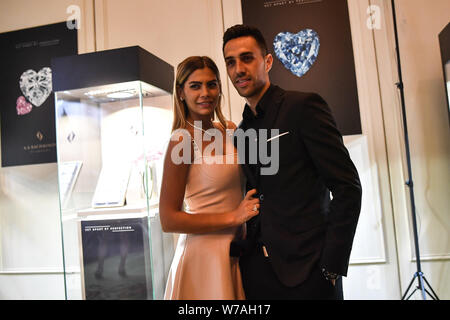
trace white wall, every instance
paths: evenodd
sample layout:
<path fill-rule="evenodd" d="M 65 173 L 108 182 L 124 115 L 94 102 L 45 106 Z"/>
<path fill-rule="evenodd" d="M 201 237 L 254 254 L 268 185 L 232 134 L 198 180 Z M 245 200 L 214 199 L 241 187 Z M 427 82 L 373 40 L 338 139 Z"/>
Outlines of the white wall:
<path fill-rule="evenodd" d="M 225 66 L 221 50 L 222 40 L 221 36 L 223 28 L 221 2 L 216 0 L 132 0 L 127 2 L 120 0 L 95 0 L 97 50 L 111 49 L 137 44 L 175 66 L 187 57 L 193 55 L 206 55 L 212 58 L 218 65 L 222 80 L 225 81 L 226 77 Z M 229 108 L 225 105 L 224 114 L 229 117 Z"/>

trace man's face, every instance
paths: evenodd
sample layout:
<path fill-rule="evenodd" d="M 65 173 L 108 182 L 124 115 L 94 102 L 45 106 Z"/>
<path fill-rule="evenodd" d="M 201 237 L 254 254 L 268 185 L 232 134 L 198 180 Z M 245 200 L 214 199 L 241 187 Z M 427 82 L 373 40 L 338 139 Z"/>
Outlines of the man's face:
<path fill-rule="evenodd" d="M 224 48 L 224 54 L 227 71 L 229 77 L 239 94 L 250 102 L 255 101 L 257 102 L 270 84 L 268 73 L 272 67 L 273 58 L 269 53 L 264 57 L 255 39 L 250 36 L 246 36 L 233 39 L 227 42 Z"/>

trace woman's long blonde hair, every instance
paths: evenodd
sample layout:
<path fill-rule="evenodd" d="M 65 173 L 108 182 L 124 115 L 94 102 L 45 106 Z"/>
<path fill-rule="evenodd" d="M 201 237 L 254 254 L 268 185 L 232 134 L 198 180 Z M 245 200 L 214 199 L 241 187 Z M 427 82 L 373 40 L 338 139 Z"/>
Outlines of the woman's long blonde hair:
<path fill-rule="evenodd" d="M 185 128 L 186 124 L 186 120 L 189 112 L 185 101 L 181 101 L 181 93 L 188 77 L 195 71 L 207 67 L 215 74 L 218 82 L 220 95 L 217 105 L 214 111 L 217 118 L 223 127 L 227 129 L 226 122 L 221 109 L 222 87 L 219 71 L 216 65 L 212 59 L 206 56 L 191 56 L 182 61 L 178 66 L 174 83 L 174 105 L 173 103 L 174 118 L 172 128 L 172 132 L 179 128 Z"/>

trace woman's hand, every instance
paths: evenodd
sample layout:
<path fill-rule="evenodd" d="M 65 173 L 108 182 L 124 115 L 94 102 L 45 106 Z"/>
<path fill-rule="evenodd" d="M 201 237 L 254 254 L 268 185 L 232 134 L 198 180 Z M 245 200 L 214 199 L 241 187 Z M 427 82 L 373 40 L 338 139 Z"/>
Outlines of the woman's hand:
<path fill-rule="evenodd" d="M 236 225 L 240 225 L 244 223 L 253 217 L 259 214 L 259 208 L 260 206 L 258 198 L 252 198 L 257 192 L 256 188 L 248 191 L 245 197 L 241 202 L 234 212 L 234 216 L 236 223 Z"/>

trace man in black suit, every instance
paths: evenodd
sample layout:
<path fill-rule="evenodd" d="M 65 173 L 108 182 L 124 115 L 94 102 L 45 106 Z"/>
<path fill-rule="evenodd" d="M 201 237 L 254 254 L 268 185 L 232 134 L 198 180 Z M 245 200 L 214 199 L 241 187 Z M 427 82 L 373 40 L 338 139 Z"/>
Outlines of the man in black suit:
<path fill-rule="evenodd" d="M 247 179 L 247 189 L 257 188 L 260 201 L 260 214 L 247 223 L 247 236 L 245 240 L 231 243 L 230 255 L 240 256 L 240 264 L 245 292 L 248 299 L 343 299 L 341 276 L 346 276 L 352 244 L 361 206 L 361 187 L 357 171 L 348 154 L 329 108 L 324 100 L 316 94 L 286 91 L 270 83 L 269 74 L 274 59 L 268 52 L 264 39 L 259 30 L 248 26 L 236 25 L 225 32 L 223 40 L 223 51 L 228 75 L 239 94 L 247 100 L 239 128 L 243 130 L 278 129 L 280 134 L 265 140 L 269 149 L 273 146 L 271 153 L 278 152 L 279 168 L 276 174 L 263 175 L 261 170 L 268 165 L 259 160 L 254 164 L 246 162 L 243 166 Z M 247 153 L 250 147 L 242 157 L 247 160 L 252 157 Z"/>

